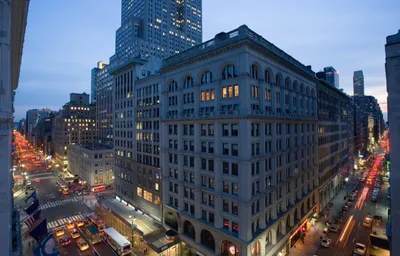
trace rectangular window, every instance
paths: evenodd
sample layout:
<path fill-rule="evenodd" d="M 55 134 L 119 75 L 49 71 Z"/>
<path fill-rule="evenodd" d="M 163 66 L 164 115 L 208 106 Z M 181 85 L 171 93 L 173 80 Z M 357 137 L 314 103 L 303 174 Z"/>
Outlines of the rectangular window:
<path fill-rule="evenodd" d="M 237 215 L 238 215 L 238 203 L 232 202 L 231 206 L 232 208 L 232 214 Z"/>
<path fill-rule="evenodd" d="M 201 134 L 202 136 L 206 136 L 207 134 L 207 125 L 205 124 L 201 124 Z"/>
<path fill-rule="evenodd" d="M 213 124 L 209 124 L 208 127 L 208 135 L 210 136 L 214 136 L 214 125 Z"/>
<path fill-rule="evenodd" d="M 231 127 L 231 136 L 238 136 L 239 129 L 239 125 L 237 124 L 232 124 Z"/>
<path fill-rule="evenodd" d="M 223 143 L 223 155 L 229 155 L 229 144 L 227 143 Z"/>
<path fill-rule="evenodd" d="M 223 162 L 223 173 L 225 174 L 229 174 L 229 163 L 227 162 Z"/>
<path fill-rule="evenodd" d="M 239 190 L 238 192 L 239 187 L 237 186 L 240 186 L 236 183 L 232 183 L 232 194 L 234 195 L 238 195 L 238 194 Z"/>
<path fill-rule="evenodd" d="M 222 125 L 223 129 L 223 136 L 229 136 L 229 125 L 228 124 L 224 124 Z"/>
<path fill-rule="evenodd" d="M 227 87 L 223 87 L 222 90 L 222 98 L 228 98 Z"/>
<path fill-rule="evenodd" d="M 269 89 L 265 89 L 265 99 L 266 101 L 270 101 L 271 99 L 271 90 Z"/>
<path fill-rule="evenodd" d="M 229 193 L 229 182 L 227 181 L 223 181 L 223 192 L 228 193 Z"/>
<path fill-rule="evenodd" d="M 239 95 L 239 86 L 238 85 L 234 85 L 234 97 L 238 97 Z"/>
<path fill-rule="evenodd" d="M 231 166 L 231 174 L 235 176 L 238 176 L 238 164 L 234 163 L 232 163 Z"/>
<path fill-rule="evenodd" d="M 232 222 L 232 232 L 238 234 L 239 230 L 239 224 L 234 222 Z"/>
<path fill-rule="evenodd" d="M 210 171 L 214 171 L 214 160 L 213 159 L 209 159 L 208 162 L 208 170 Z"/>
<path fill-rule="evenodd" d="M 138 187 L 137 190 L 137 195 L 140 197 L 142 197 L 143 190 L 142 189 Z"/>
<path fill-rule="evenodd" d="M 231 145 L 232 151 L 232 156 L 238 156 L 238 144 L 233 144 Z"/>
<path fill-rule="evenodd" d="M 227 200 L 223 200 L 223 211 L 229 212 L 229 202 Z"/>
<path fill-rule="evenodd" d="M 208 152 L 210 153 L 214 153 L 214 142 L 209 142 L 208 145 Z"/>

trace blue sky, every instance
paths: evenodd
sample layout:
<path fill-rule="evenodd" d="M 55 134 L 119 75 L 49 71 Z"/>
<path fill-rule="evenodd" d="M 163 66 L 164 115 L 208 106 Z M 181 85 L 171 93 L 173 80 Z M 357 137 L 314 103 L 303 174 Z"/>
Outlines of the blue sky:
<path fill-rule="evenodd" d="M 315 72 L 326 66 L 333 66 L 340 72 L 340 86 L 349 94 L 353 94 L 352 83 L 353 70 L 364 70 L 366 94 L 376 96 L 384 112 L 386 112 L 386 84 L 384 63 L 385 59 L 384 47 L 386 36 L 397 33 L 400 28 L 400 1 L 396 0 L 377 1 L 373 0 L 340 0 L 332 1 L 310 0 L 301 1 L 293 0 L 280 1 L 264 0 L 203 0 L 203 41 L 208 40 L 221 31 L 230 31 L 244 24 L 306 65 L 311 65 Z M 115 32 L 120 24 L 120 0 L 39 0 L 30 2 L 30 6 L 23 55 L 19 86 L 17 90 L 15 106 L 15 116 L 17 120 L 25 116 L 27 110 L 33 108 L 49 108 L 57 110 L 69 100 L 69 92 L 90 92 L 90 72 L 99 60 L 107 61 L 114 52 L 115 42 Z"/>

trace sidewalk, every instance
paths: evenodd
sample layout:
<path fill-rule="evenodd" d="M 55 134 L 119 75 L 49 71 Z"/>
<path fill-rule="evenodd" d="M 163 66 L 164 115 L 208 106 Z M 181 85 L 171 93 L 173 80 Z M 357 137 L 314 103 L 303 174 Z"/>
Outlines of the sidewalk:
<path fill-rule="evenodd" d="M 323 213 L 313 227 L 307 231 L 304 239 L 304 243 L 299 239 L 295 245 L 291 249 L 289 255 L 292 256 L 310 256 L 314 255 L 317 251 L 320 245 L 320 238 L 326 236 L 323 232 L 323 230 L 326 226 L 325 222 L 329 220 L 334 221 L 338 218 L 344 203 L 345 202 L 344 197 L 348 195 L 348 192 L 352 192 L 359 184 L 358 175 L 352 175 L 347 185 L 343 187 L 336 196 L 334 196 L 330 202 L 332 204 L 331 207 L 327 206 L 321 213 Z"/>

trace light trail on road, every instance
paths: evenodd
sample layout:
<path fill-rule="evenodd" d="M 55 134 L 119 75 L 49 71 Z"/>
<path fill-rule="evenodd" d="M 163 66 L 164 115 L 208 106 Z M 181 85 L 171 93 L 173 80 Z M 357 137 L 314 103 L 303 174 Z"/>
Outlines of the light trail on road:
<path fill-rule="evenodd" d="M 347 232 L 348 228 L 354 217 L 352 214 L 349 219 L 347 221 L 345 225 L 344 229 L 343 229 L 341 234 L 339 240 L 337 240 L 337 242 L 341 242 L 342 241 L 344 237 Z"/>
<path fill-rule="evenodd" d="M 369 189 L 368 187 L 364 187 L 364 188 L 354 207 L 354 209 L 359 210 L 361 210 L 362 206 L 363 206 L 365 201 L 368 194 Z"/>

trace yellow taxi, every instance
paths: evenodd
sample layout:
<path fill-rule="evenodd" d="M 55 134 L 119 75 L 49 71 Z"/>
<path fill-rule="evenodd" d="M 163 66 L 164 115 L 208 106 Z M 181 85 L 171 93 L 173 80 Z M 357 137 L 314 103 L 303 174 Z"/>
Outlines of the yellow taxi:
<path fill-rule="evenodd" d="M 57 237 L 65 235 L 63 234 L 65 233 L 63 228 L 60 228 L 56 230 L 56 235 Z"/>
<path fill-rule="evenodd" d="M 77 241 L 77 245 L 80 251 L 84 251 L 88 249 L 89 247 L 88 243 L 82 239 L 81 239 Z"/>
<path fill-rule="evenodd" d="M 69 230 L 74 229 L 75 226 L 74 223 L 70 222 L 66 224 L 67 229 Z"/>
<path fill-rule="evenodd" d="M 368 215 L 366 216 L 365 217 L 363 221 L 363 226 L 368 228 L 371 227 L 372 223 L 372 217 Z"/>
<path fill-rule="evenodd" d="M 62 192 L 64 195 L 68 195 L 69 194 L 68 190 L 63 190 Z"/>
<path fill-rule="evenodd" d="M 75 229 L 74 229 L 70 231 L 71 236 L 73 239 L 78 238 L 80 237 L 80 233 Z"/>
<path fill-rule="evenodd" d="M 81 227 L 84 226 L 85 222 L 84 224 L 84 221 L 80 220 L 78 221 L 76 221 L 76 225 L 77 227 Z"/>
<path fill-rule="evenodd" d="M 62 192 L 63 190 L 60 186 L 58 189 L 59 192 Z"/>

